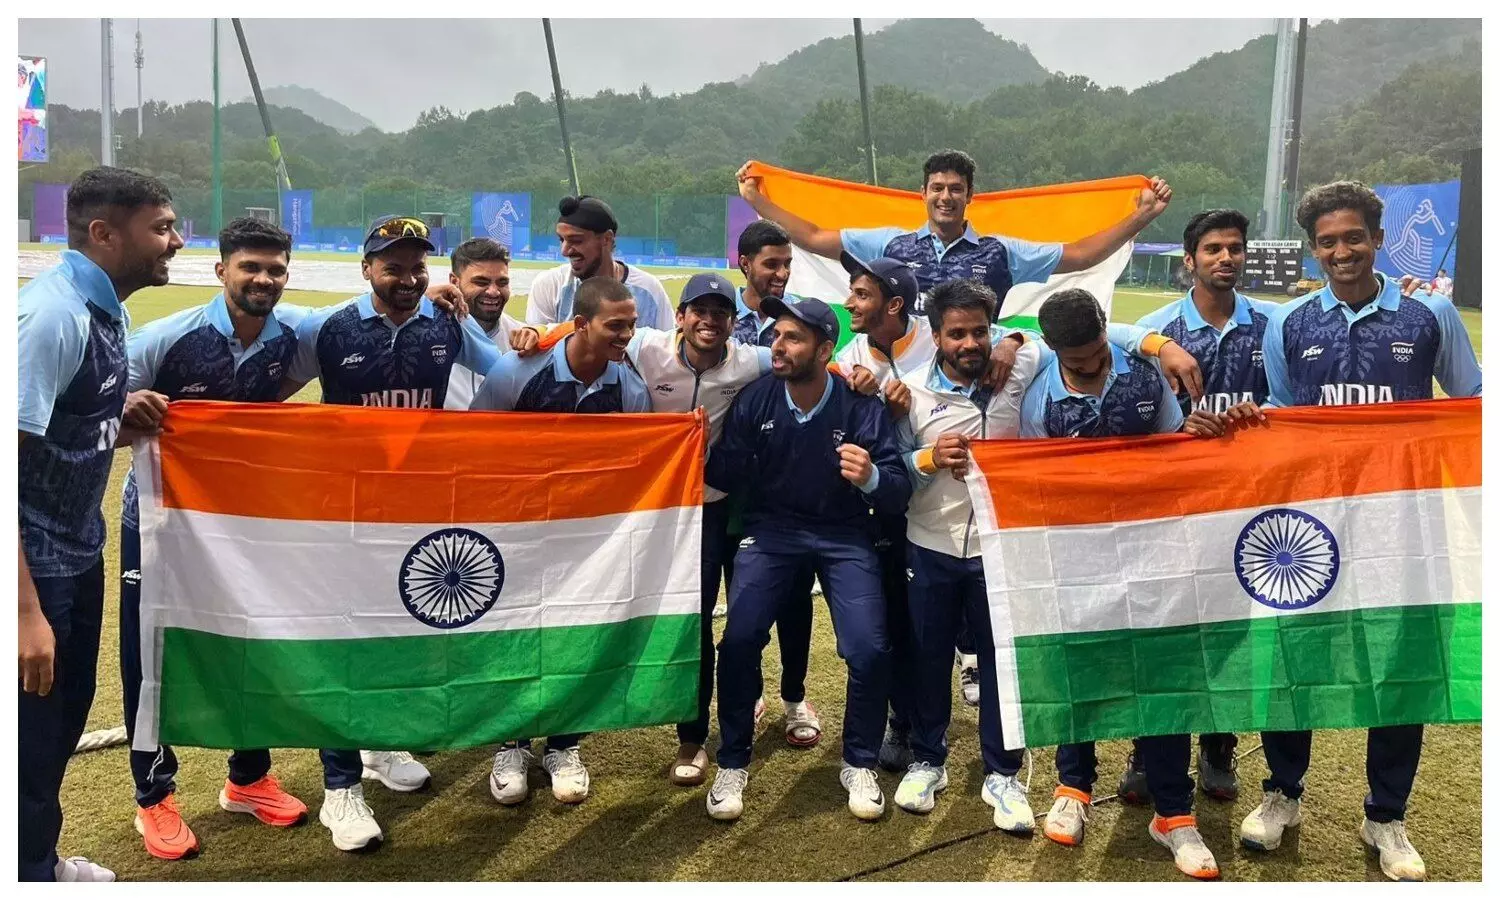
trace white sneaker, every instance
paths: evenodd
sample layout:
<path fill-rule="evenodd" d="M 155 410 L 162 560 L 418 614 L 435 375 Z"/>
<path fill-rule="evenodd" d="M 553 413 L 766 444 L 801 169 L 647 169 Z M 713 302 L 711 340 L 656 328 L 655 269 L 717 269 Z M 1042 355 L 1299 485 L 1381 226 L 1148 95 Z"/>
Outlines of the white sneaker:
<path fill-rule="evenodd" d="M 1171 851 L 1177 868 L 1186 875 L 1199 879 L 1217 879 L 1220 875 L 1220 870 L 1213 855 L 1204 842 L 1196 826 L 1196 819 L 1192 816 L 1179 816 L 1166 819 L 1156 814 L 1148 826 L 1148 831 L 1153 840 Z"/>
<path fill-rule="evenodd" d="M 855 767 L 845 764 L 841 771 L 840 782 L 849 791 L 848 808 L 860 820 L 876 820 L 882 816 L 885 806 L 884 797 L 879 785 L 875 769 Z"/>
<path fill-rule="evenodd" d="M 1057 843 L 1067 846 L 1077 846 L 1083 842 L 1088 814 L 1088 805 L 1080 798 L 1081 792 L 1060 786 L 1054 804 L 1047 814 L 1044 825 L 1044 835 Z"/>
<path fill-rule="evenodd" d="M 364 797 L 362 784 L 346 788 L 325 791 L 324 802 L 319 813 L 319 821 L 331 831 L 333 845 L 338 849 L 350 852 L 375 849 L 383 841 L 383 833 Z"/>
<path fill-rule="evenodd" d="M 741 768 L 719 768 L 707 797 L 707 811 L 711 818 L 724 821 L 735 821 L 742 815 L 744 807 L 743 795 L 748 779 L 748 770 Z"/>
<path fill-rule="evenodd" d="M 930 812 L 935 807 L 936 795 L 948 787 L 948 779 L 945 766 L 934 766 L 921 762 L 914 762 L 909 765 L 906 773 L 901 780 L 894 795 L 894 801 L 897 806 L 909 812 L 923 814 Z"/>
<path fill-rule="evenodd" d="M 528 769 L 535 758 L 529 749 L 521 747 L 503 748 L 496 753 L 489 779 L 490 792 L 496 801 L 507 806 L 518 804 L 525 800 L 529 794 Z"/>
<path fill-rule="evenodd" d="M 554 796 L 560 803 L 579 803 L 588 797 L 590 783 L 589 774 L 580 757 L 579 748 L 575 746 L 564 750 L 547 749 L 543 759 L 543 767 L 550 777 Z"/>
<path fill-rule="evenodd" d="M 1396 881 L 1416 882 L 1424 881 L 1426 876 L 1425 863 L 1407 837 L 1403 821 L 1379 823 L 1366 819 L 1361 826 L 1361 839 L 1372 850 L 1378 852 L 1380 868 L 1387 877 Z"/>
<path fill-rule="evenodd" d="M 54 868 L 55 880 L 59 882 L 114 882 L 117 878 L 113 871 L 91 862 L 83 857 L 59 858 Z"/>
<path fill-rule="evenodd" d="M 983 800 L 994 809 L 994 823 L 998 829 L 1009 834 L 1029 836 L 1034 832 L 1035 819 L 1026 790 L 1015 775 L 1009 776 L 996 772 L 986 776 L 982 792 Z"/>
<path fill-rule="evenodd" d="M 399 792 L 414 792 L 427 787 L 431 781 L 430 771 L 407 751 L 367 751 L 361 750 L 360 754 L 363 767 L 362 778 L 377 780 L 389 789 Z"/>
<path fill-rule="evenodd" d="M 980 700 L 980 693 L 978 663 L 977 655 L 965 654 L 959 654 L 961 696 L 964 703 L 972 707 L 978 707 Z"/>
<path fill-rule="evenodd" d="M 1280 846 L 1285 828 L 1300 825 L 1300 801 L 1288 798 L 1278 790 L 1264 792 L 1262 804 L 1241 822 L 1241 844 L 1247 848 L 1264 851 L 1272 851 Z"/>

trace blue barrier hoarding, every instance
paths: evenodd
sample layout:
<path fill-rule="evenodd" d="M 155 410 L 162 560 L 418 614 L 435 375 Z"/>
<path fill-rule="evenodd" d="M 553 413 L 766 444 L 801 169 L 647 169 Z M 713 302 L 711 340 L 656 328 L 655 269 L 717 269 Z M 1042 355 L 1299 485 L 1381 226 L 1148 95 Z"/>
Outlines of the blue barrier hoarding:
<path fill-rule="evenodd" d="M 294 243 L 302 243 L 311 242 L 313 238 L 314 205 L 314 190 L 291 190 L 282 192 L 281 227 L 291 235 Z"/>
<path fill-rule="evenodd" d="M 1385 204 L 1382 222 L 1384 241 L 1377 255 L 1376 269 L 1394 277 L 1410 274 L 1425 280 L 1433 278 L 1438 268 L 1445 268 L 1451 278 L 1456 270 L 1456 253 L 1449 250 L 1450 244 L 1456 249 L 1459 203 L 1459 180 L 1445 182 L 1413 185 L 1375 185 L 1374 189 Z"/>
<path fill-rule="evenodd" d="M 514 253 L 531 251 L 531 198 L 529 193 L 499 193 L 477 192 L 473 194 L 472 209 L 472 235 L 477 236 L 487 236 L 507 247 Z"/>

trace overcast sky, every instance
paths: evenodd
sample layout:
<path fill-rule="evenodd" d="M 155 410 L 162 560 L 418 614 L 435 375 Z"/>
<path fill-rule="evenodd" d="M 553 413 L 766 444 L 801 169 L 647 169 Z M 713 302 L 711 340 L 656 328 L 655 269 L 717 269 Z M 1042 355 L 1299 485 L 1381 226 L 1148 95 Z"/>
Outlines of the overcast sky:
<path fill-rule="evenodd" d="M 440 103 L 462 113 L 505 103 L 523 89 L 546 98 L 552 89 L 540 20 L 245 19 L 246 35 L 262 85 L 299 84 L 335 99 L 390 131 L 409 128 L 423 109 Z M 733 80 L 820 39 L 853 33 L 850 19 L 558 20 L 553 22 L 564 88 L 577 97 L 604 89 L 635 90 L 644 82 L 659 94 L 693 91 L 708 82 Z M 1044 67 L 1131 89 L 1169 75 L 1214 52 L 1233 49 L 1272 29 L 1272 19 L 1178 19 L 1142 20 L 982 20 L 990 31 L 1027 45 Z M 49 57 L 49 102 L 98 109 L 100 93 L 100 25 L 97 19 L 19 19 L 19 52 Z M 144 19 L 140 25 L 146 61 L 142 78 L 144 98 L 175 103 L 211 97 L 209 19 Z M 134 37 L 137 19 L 115 19 L 115 108 L 135 107 Z M 221 89 L 226 100 L 244 99 L 250 91 L 227 19 L 221 23 Z M 891 23 L 892 19 L 865 19 L 866 35 Z M 641 47 L 660 47 L 662 52 L 642 53 Z"/>

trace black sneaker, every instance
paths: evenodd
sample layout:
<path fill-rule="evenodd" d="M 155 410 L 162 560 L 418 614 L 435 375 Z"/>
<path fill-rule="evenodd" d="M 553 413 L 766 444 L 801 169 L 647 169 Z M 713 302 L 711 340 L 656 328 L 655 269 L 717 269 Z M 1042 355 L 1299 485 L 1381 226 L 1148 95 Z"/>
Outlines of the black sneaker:
<path fill-rule="evenodd" d="M 1127 757 L 1126 768 L 1121 777 L 1117 793 L 1123 802 L 1131 805 L 1144 806 L 1151 804 L 1151 795 L 1144 770 L 1140 766 L 1136 752 L 1132 748 Z"/>
<path fill-rule="evenodd" d="M 1236 770 L 1236 762 L 1232 753 L 1224 755 L 1204 752 L 1201 748 L 1197 751 L 1198 787 L 1205 795 L 1220 801 L 1231 802 L 1238 798 L 1238 786 Z"/>

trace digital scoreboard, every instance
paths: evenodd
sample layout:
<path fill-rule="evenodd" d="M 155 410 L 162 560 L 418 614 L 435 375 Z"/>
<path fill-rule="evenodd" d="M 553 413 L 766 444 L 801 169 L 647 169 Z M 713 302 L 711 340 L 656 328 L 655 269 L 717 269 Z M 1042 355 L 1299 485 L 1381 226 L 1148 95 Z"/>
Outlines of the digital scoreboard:
<path fill-rule="evenodd" d="M 1250 240 L 1246 246 L 1246 259 L 1241 288 L 1247 290 L 1288 294 L 1302 277 L 1303 242 L 1299 240 Z"/>

